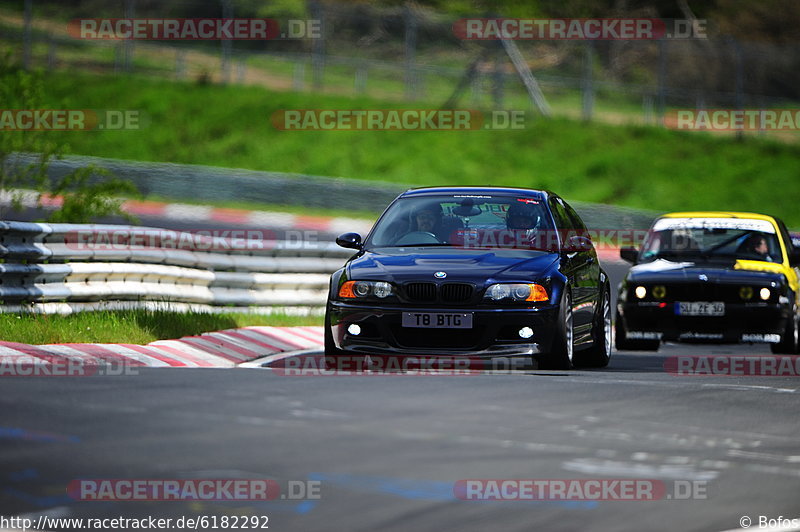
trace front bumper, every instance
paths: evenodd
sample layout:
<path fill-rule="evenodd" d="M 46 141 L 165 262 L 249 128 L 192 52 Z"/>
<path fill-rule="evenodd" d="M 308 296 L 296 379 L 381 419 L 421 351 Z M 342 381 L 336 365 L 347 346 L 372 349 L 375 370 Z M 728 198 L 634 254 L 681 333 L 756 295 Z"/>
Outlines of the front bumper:
<path fill-rule="evenodd" d="M 381 306 L 357 305 L 339 302 L 328 302 L 329 323 L 325 325 L 330 328 L 336 347 L 346 352 L 371 354 L 396 354 L 446 356 L 473 356 L 482 358 L 528 356 L 540 353 L 551 345 L 558 317 L 558 307 L 554 305 L 531 308 L 476 308 Z M 425 312 L 470 313 L 474 316 L 471 329 L 438 329 L 402 327 L 402 312 Z M 523 340 L 517 333 L 523 327 L 531 327 L 534 336 Z M 354 336 L 347 331 L 348 326 L 355 323 L 361 327 L 361 334 Z"/>
<path fill-rule="evenodd" d="M 787 305 L 779 303 L 725 303 L 725 316 L 682 316 L 676 314 L 672 301 L 663 307 L 651 302 L 626 302 L 618 305 L 618 309 L 623 320 L 627 337 L 631 339 L 675 341 L 689 342 L 748 343 L 777 343 L 786 329 L 788 320 L 792 319 L 791 308 Z"/>

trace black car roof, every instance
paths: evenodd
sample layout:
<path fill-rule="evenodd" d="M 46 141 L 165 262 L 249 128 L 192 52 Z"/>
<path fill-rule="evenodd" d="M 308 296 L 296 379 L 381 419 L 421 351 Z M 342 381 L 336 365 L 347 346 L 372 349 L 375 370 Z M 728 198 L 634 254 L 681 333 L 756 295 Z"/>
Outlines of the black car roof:
<path fill-rule="evenodd" d="M 521 196 L 545 200 L 550 196 L 556 196 L 552 192 L 544 190 L 537 190 L 524 188 L 502 187 L 496 187 L 463 186 L 459 187 L 429 187 L 410 189 L 403 193 L 400 197 L 411 197 L 455 194 L 497 196 Z"/>

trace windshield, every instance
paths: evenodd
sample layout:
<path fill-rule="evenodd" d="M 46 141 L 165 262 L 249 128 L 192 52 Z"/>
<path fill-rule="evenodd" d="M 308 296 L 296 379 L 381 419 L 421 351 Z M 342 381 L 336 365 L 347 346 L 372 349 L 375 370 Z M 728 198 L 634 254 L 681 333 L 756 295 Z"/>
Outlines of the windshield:
<path fill-rule="evenodd" d="M 737 260 L 750 260 L 781 263 L 783 258 L 774 227 L 769 222 L 761 220 L 717 219 L 664 219 L 657 221 L 645 241 L 640 256 L 640 262 L 649 262 L 657 259 L 678 260 L 712 260 L 716 259 Z"/>
<path fill-rule="evenodd" d="M 445 195 L 403 198 L 394 203 L 377 224 L 367 242 L 367 247 L 400 247 L 413 246 L 522 249 L 550 249 L 557 246 L 557 241 L 551 242 L 554 238 L 552 221 L 543 201 L 526 197 L 480 197 L 457 195 Z"/>

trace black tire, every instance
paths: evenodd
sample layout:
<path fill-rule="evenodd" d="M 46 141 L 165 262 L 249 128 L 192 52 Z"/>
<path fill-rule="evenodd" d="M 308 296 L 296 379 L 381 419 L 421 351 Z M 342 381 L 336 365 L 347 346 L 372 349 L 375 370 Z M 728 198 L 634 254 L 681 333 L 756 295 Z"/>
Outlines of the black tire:
<path fill-rule="evenodd" d="M 601 293 L 601 297 L 593 323 L 592 334 L 594 342 L 591 347 L 581 351 L 576 352 L 573 356 L 573 363 L 575 367 L 598 368 L 602 368 L 607 366 L 610 360 L 611 346 L 611 332 L 612 328 L 611 323 L 611 307 L 610 288 L 607 283 Z"/>
<path fill-rule="evenodd" d="M 615 346 L 618 351 L 628 350 L 637 351 L 658 351 L 660 344 L 660 340 L 631 340 L 627 338 L 625 327 L 622 318 L 617 311 L 615 318 L 614 331 L 615 329 Z"/>
<path fill-rule="evenodd" d="M 535 356 L 539 369 L 556 370 L 568 370 L 572 368 L 573 348 L 573 320 L 570 296 L 568 292 L 568 288 L 565 285 L 559 309 L 559 317 L 556 331 L 549 352 Z"/>
<path fill-rule="evenodd" d="M 798 319 L 795 308 L 793 308 L 792 316 L 788 323 L 780 342 L 775 344 L 770 344 L 770 349 L 773 354 L 798 354 L 798 340 L 799 328 Z M 794 298 L 793 294 L 791 297 Z"/>

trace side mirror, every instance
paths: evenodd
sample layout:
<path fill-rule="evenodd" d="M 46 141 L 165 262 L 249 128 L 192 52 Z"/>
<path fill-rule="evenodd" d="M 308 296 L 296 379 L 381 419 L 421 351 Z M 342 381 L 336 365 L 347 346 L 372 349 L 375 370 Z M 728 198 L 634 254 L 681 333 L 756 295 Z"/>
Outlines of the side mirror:
<path fill-rule="evenodd" d="M 341 247 L 345 248 L 361 250 L 362 246 L 361 236 L 357 233 L 346 233 L 341 235 L 336 238 L 336 243 Z"/>
<path fill-rule="evenodd" d="M 624 247 L 620 249 L 620 256 L 623 260 L 632 264 L 636 263 L 638 256 L 638 249 L 631 247 Z"/>
<path fill-rule="evenodd" d="M 791 267 L 800 267 L 800 248 L 791 248 L 789 252 L 789 262 Z"/>

